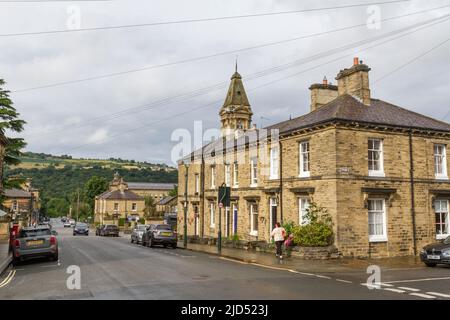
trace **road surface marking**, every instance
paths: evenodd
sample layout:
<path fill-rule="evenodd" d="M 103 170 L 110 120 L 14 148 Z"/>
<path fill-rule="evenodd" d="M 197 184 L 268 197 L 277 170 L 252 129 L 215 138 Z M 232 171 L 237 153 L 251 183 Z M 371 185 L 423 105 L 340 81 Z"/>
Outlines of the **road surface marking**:
<path fill-rule="evenodd" d="M 385 291 L 389 291 L 399 293 L 405 293 L 405 290 L 403 290 L 392 288 L 384 288 Z"/>
<path fill-rule="evenodd" d="M 450 298 L 450 295 L 449 294 L 445 294 L 434 292 L 426 292 L 426 294 L 433 295 L 445 298 Z"/>
<path fill-rule="evenodd" d="M 443 280 L 450 280 L 450 277 L 442 277 L 440 278 L 433 278 L 415 279 L 405 280 L 389 281 L 385 283 L 397 283 L 414 282 L 430 281 Z"/>
<path fill-rule="evenodd" d="M 384 283 L 361 283 L 361 285 L 370 287 L 383 286 L 389 287 L 393 287 L 393 285 L 392 284 Z"/>
<path fill-rule="evenodd" d="M 419 289 L 407 287 L 398 287 L 398 288 L 403 290 L 417 292 L 421 290 Z"/>
<path fill-rule="evenodd" d="M 331 279 L 331 277 L 327 276 L 319 275 L 315 275 L 316 277 L 321 278 L 327 279 Z"/>
<path fill-rule="evenodd" d="M 289 272 L 294 273 L 300 274 L 302 272 L 295 271 L 297 270 L 289 269 L 288 270 Z"/>
<path fill-rule="evenodd" d="M 336 279 L 336 281 L 346 283 L 350 283 L 350 284 L 353 282 L 346 280 L 340 279 Z"/>
<path fill-rule="evenodd" d="M 409 293 L 409 295 L 416 296 L 428 299 L 434 299 L 437 297 L 429 295 L 420 293 Z"/>
<path fill-rule="evenodd" d="M 16 270 L 11 270 L 7 277 L 4 279 L 2 283 L 0 283 L 0 288 L 4 287 L 5 286 L 11 282 L 14 277 L 14 276 L 16 272 Z"/>

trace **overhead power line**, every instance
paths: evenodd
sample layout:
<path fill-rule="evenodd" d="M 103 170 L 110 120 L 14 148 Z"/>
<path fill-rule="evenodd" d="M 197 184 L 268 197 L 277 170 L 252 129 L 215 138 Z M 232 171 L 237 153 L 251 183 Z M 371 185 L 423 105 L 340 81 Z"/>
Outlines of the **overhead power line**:
<path fill-rule="evenodd" d="M 177 117 L 205 108 L 209 106 L 216 105 L 222 101 L 221 99 L 197 107 L 192 109 L 187 110 L 158 120 L 153 121 L 142 126 L 136 127 L 110 136 L 96 143 L 86 143 L 67 149 L 64 151 L 58 153 L 66 153 L 73 150 L 79 149 L 86 146 L 94 144 L 103 143 L 117 136 L 130 133 L 168 120 L 172 120 L 173 118 Z M 299 75 L 304 73 L 324 66 L 325 65 L 347 58 L 350 55 L 348 54 L 343 55 L 325 62 L 306 69 L 300 71 L 268 82 L 248 90 L 250 92 L 266 87 L 273 84 Z M 450 17 L 447 18 L 441 21 L 434 23 L 430 25 L 424 26 L 418 29 L 392 38 L 381 42 L 358 50 L 352 53 L 353 54 L 368 50 L 386 43 L 400 38 L 436 24 L 444 22 L 450 20 Z"/>
<path fill-rule="evenodd" d="M 219 57 L 266 47 L 274 46 L 310 38 L 352 29 L 367 26 L 366 22 L 360 24 L 324 31 L 282 40 L 252 46 L 238 49 L 225 51 L 202 56 L 195 57 L 166 63 L 159 64 L 117 72 L 94 76 L 52 83 L 26 88 L 14 90 L 10 91 L 13 93 L 19 93 L 67 85 L 102 79 L 150 70 L 182 64 Z M 450 7 L 450 5 L 446 5 L 428 9 L 391 17 L 382 19 L 379 22 L 385 22 L 403 18 L 415 15 L 442 9 Z"/>
<path fill-rule="evenodd" d="M 361 40 L 331 49 L 306 57 L 301 58 L 293 61 L 261 70 L 244 77 L 245 81 L 251 81 L 278 72 L 313 61 L 350 49 L 369 43 L 397 35 L 409 30 L 417 28 L 417 29 L 399 36 L 393 39 L 387 39 L 390 41 L 432 26 L 450 19 L 450 13 L 442 17 L 432 19 L 385 33 L 381 35 Z M 89 126 L 91 123 L 101 121 L 103 122 L 127 116 L 161 107 L 170 103 L 188 101 L 194 98 L 222 88 L 226 86 L 229 82 L 223 81 L 213 85 L 191 91 L 160 99 L 148 104 L 135 107 L 127 108 L 111 114 L 107 114 L 85 120 L 82 124 L 70 127 L 71 129 Z M 65 126 L 60 129 L 40 135 L 38 137 L 68 130 Z"/>
<path fill-rule="evenodd" d="M 230 16 L 225 16 L 208 18 L 192 19 L 166 21 L 146 23 L 111 26 L 96 27 L 73 29 L 66 29 L 42 31 L 0 34 L 0 37 L 26 36 L 33 35 L 40 35 L 53 34 L 70 33 L 105 30 L 133 28 L 158 26 L 180 24 L 205 22 L 226 20 L 243 19 L 291 14 L 295 14 L 319 11 L 335 10 L 339 9 L 359 7 L 374 5 L 386 5 L 414 1 L 412 0 L 392 0 L 394 1 L 371 2 L 325 7 L 275 12 L 271 12 L 251 14 Z"/>

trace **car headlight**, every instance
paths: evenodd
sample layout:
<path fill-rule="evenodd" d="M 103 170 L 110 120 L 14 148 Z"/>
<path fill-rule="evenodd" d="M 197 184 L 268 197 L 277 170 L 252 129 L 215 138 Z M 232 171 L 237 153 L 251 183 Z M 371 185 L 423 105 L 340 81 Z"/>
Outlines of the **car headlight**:
<path fill-rule="evenodd" d="M 450 249 L 449 249 L 442 251 L 442 255 L 448 257 L 450 257 Z"/>
<path fill-rule="evenodd" d="M 426 250 L 425 249 L 421 249 L 420 254 L 426 254 Z"/>

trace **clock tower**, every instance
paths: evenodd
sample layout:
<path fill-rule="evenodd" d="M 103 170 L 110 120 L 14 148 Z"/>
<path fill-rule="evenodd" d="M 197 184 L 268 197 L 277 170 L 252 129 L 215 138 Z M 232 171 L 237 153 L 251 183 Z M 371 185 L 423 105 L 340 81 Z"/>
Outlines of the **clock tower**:
<path fill-rule="evenodd" d="M 225 136 L 236 133 L 236 131 L 243 131 L 248 130 L 251 126 L 252 111 L 244 88 L 241 75 L 237 71 L 237 64 L 236 69 L 231 78 L 231 82 L 223 105 L 219 113 L 221 121 L 221 132 L 222 136 Z"/>

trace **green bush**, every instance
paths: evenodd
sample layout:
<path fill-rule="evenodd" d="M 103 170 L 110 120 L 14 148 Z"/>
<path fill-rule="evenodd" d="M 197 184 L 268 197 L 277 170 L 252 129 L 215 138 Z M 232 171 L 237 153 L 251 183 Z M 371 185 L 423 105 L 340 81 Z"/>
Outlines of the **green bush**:
<path fill-rule="evenodd" d="M 118 222 L 118 226 L 122 226 L 122 228 L 125 224 L 125 218 L 119 218 Z"/>
<path fill-rule="evenodd" d="M 145 219 L 144 218 L 140 218 L 139 220 L 139 224 L 145 224 Z"/>
<path fill-rule="evenodd" d="M 281 226 L 285 229 L 286 233 L 287 236 L 291 234 L 293 231 L 293 229 L 295 225 L 293 221 L 289 221 L 291 222 L 286 222 Z"/>
<path fill-rule="evenodd" d="M 334 235 L 333 236 L 332 220 L 326 209 L 323 208 L 312 202 L 307 210 L 306 209 L 305 220 L 309 222 L 299 226 L 293 227 L 294 241 L 296 245 L 303 246 L 327 246 L 332 244 Z"/>

